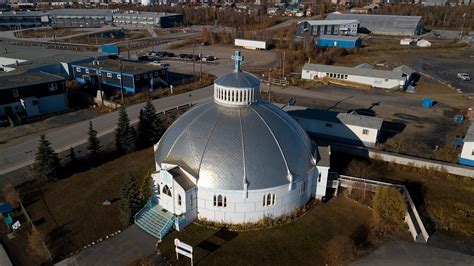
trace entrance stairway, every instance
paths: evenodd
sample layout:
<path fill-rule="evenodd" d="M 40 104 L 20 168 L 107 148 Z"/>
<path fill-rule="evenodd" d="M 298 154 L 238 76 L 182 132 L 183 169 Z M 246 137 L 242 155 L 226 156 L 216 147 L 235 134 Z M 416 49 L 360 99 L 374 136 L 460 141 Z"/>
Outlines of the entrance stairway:
<path fill-rule="evenodd" d="M 149 202 L 134 216 L 135 223 L 143 230 L 161 240 L 162 240 L 167 233 L 173 228 L 175 220 L 173 214 L 170 213 L 163 210 L 162 206 Z"/>

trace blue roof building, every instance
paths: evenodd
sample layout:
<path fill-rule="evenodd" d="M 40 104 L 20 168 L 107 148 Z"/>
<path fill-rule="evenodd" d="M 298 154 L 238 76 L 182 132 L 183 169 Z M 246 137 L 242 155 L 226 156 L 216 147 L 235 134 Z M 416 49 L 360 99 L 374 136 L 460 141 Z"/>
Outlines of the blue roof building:
<path fill-rule="evenodd" d="M 332 35 L 322 35 L 315 39 L 315 40 L 316 45 L 323 47 L 333 47 L 348 48 L 352 48 L 361 47 L 362 41 L 359 36 L 352 36 Z"/>

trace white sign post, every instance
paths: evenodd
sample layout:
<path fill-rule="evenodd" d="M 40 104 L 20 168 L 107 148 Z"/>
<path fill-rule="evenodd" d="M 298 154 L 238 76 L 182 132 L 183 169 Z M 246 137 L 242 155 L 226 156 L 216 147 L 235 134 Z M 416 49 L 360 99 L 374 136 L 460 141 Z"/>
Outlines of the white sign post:
<path fill-rule="evenodd" d="M 192 254 L 193 250 L 192 246 L 189 245 L 182 242 L 178 239 L 176 239 L 174 240 L 176 253 L 177 261 L 179 258 L 179 254 L 183 255 L 191 259 L 191 265 L 193 265 L 193 256 Z"/>

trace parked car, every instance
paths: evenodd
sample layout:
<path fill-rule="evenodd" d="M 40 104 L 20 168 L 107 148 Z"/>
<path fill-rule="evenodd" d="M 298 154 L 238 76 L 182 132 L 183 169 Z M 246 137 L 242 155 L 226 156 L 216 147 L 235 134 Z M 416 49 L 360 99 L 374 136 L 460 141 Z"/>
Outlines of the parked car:
<path fill-rule="evenodd" d="M 470 81 L 471 79 L 469 75 L 470 74 L 464 73 L 458 73 L 457 76 L 458 78 L 464 81 Z"/>
<path fill-rule="evenodd" d="M 159 66 L 161 66 L 161 64 L 159 60 L 155 60 L 151 62 L 148 64 Z"/>

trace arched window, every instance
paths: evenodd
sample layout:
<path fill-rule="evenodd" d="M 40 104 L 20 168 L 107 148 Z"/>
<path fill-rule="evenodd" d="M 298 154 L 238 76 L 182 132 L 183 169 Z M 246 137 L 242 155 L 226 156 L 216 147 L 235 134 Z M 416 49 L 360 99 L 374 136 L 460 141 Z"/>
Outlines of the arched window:
<path fill-rule="evenodd" d="M 171 192 L 168 186 L 166 184 L 163 188 L 163 191 L 162 192 L 166 195 L 171 196 L 169 197 L 173 196 L 171 194 Z"/>
<path fill-rule="evenodd" d="M 321 182 L 321 173 L 319 173 L 318 178 L 318 182 Z"/>
<path fill-rule="evenodd" d="M 223 207 L 226 207 L 227 205 L 226 195 L 225 197 L 224 195 L 224 202 Z"/>
<path fill-rule="evenodd" d="M 178 205 L 181 206 L 182 204 L 182 199 L 180 194 L 178 194 Z"/>
<path fill-rule="evenodd" d="M 157 194 L 158 195 L 160 195 L 161 191 L 160 190 L 160 186 L 161 185 L 157 184 L 157 190 L 156 188 Z"/>
<path fill-rule="evenodd" d="M 263 195 L 263 204 L 261 205 L 266 206 L 266 195 Z"/>
<path fill-rule="evenodd" d="M 272 196 L 270 193 L 267 195 L 267 199 L 266 204 L 267 206 L 271 205 Z"/>
<path fill-rule="evenodd" d="M 213 206 L 217 206 L 217 198 L 214 194 L 213 199 Z"/>
<path fill-rule="evenodd" d="M 273 194 L 272 197 L 272 205 L 276 204 L 275 203 L 275 194 Z"/>
<path fill-rule="evenodd" d="M 217 205 L 218 207 L 222 207 L 223 205 L 223 199 L 222 195 L 218 195 L 217 200 Z"/>

